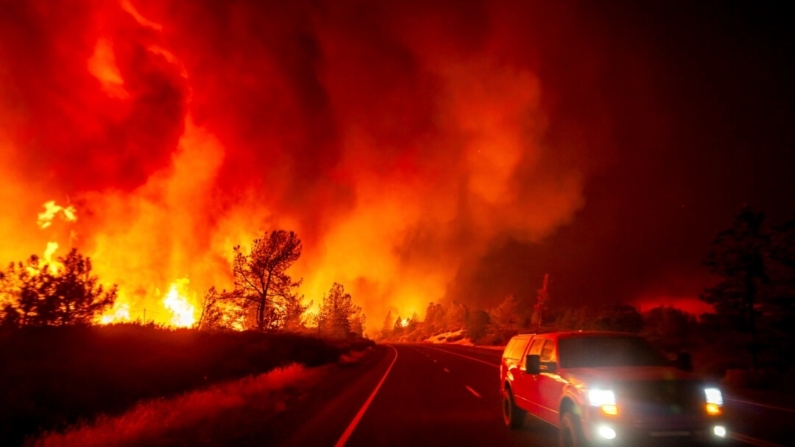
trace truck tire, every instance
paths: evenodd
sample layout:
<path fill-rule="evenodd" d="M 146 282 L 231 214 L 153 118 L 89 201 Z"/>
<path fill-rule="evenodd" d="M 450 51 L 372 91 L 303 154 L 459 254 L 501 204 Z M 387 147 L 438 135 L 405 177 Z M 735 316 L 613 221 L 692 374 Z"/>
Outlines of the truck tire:
<path fill-rule="evenodd" d="M 561 418 L 561 422 L 559 432 L 559 447 L 585 447 L 588 445 L 583 434 L 581 425 L 578 417 L 574 415 L 571 411 L 566 411 Z"/>
<path fill-rule="evenodd" d="M 503 418 L 507 427 L 514 429 L 522 428 L 524 426 L 525 416 L 526 412 L 515 405 L 514 399 L 510 388 L 504 388 L 502 394 L 502 400 Z"/>

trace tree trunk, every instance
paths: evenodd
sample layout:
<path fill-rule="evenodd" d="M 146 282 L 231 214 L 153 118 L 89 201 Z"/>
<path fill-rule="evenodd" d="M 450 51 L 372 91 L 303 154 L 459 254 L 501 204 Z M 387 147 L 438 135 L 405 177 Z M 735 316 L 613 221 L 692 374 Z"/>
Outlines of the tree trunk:
<path fill-rule="evenodd" d="M 753 274 L 749 271 L 746 277 L 746 302 L 748 317 L 749 328 L 751 335 L 751 340 L 750 349 L 752 360 L 752 367 L 755 371 L 758 367 L 758 344 L 754 309 L 756 294 L 756 287 Z"/>
<path fill-rule="evenodd" d="M 270 285 L 272 274 L 273 273 L 269 271 L 267 280 L 263 288 L 258 308 L 258 316 L 257 320 L 258 326 L 261 331 L 264 329 L 265 321 L 265 309 L 267 305 L 267 296 Z"/>

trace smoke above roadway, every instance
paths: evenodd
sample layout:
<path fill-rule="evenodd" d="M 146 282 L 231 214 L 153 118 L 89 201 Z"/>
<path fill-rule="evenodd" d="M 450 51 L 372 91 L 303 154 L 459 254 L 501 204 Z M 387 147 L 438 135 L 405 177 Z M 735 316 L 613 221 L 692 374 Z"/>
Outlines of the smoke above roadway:
<path fill-rule="evenodd" d="M 73 245 L 92 258 L 99 278 L 120 285 L 120 300 L 132 318 L 170 319 L 162 300 L 178 285 L 181 295 L 195 306 L 208 286 L 229 287 L 232 246 L 247 245 L 265 231 L 281 228 L 296 231 L 304 242 L 304 253 L 292 273 L 305 279 L 300 292 L 317 304 L 333 282 L 343 283 L 376 326 L 390 308 L 405 316 L 416 310 L 421 316 L 429 301 L 454 300 L 470 303 L 503 298 L 470 271 L 505 240 L 538 244 L 571 221 L 585 204 L 584 187 L 588 178 L 614 162 L 612 123 L 606 104 L 646 99 L 651 75 L 641 66 L 619 93 L 604 90 L 617 66 L 610 66 L 610 41 L 594 38 L 600 31 L 573 5 L 502 1 L 275 1 L 35 0 L 3 3 L 0 24 L 0 195 L 4 209 L 0 227 L 0 258 L 7 262 L 38 253 L 63 254 Z M 37 224 L 37 215 L 49 212 L 46 225 Z M 493 269 L 520 268 L 497 264 Z M 540 285 L 541 277 L 526 280 Z"/>

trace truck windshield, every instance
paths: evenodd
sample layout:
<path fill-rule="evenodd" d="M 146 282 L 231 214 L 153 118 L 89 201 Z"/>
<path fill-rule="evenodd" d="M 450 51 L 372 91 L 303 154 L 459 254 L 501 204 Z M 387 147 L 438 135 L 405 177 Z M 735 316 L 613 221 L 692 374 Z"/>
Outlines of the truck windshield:
<path fill-rule="evenodd" d="M 560 366 L 564 368 L 589 367 L 627 366 L 665 366 L 670 362 L 643 338 L 628 336 L 601 336 L 597 337 L 559 338 L 559 358 Z"/>

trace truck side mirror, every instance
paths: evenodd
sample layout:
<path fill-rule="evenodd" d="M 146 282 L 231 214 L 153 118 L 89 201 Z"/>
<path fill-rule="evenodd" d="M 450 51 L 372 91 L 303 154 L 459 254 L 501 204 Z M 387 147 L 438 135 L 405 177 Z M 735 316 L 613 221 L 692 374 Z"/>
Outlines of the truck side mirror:
<path fill-rule="evenodd" d="M 536 375 L 540 373 L 540 356 L 536 354 L 528 354 L 526 357 L 526 373 Z"/>
<path fill-rule="evenodd" d="M 690 353 L 686 352 L 681 352 L 677 354 L 675 365 L 678 369 L 689 372 L 693 371 L 692 357 Z"/>

